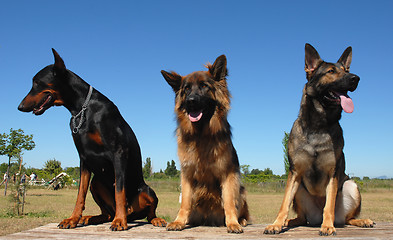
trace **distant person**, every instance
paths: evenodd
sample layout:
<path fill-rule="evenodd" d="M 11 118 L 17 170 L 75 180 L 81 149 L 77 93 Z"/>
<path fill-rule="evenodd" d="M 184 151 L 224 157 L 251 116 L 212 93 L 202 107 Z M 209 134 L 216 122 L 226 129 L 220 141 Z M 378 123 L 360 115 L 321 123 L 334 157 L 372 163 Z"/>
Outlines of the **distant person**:
<path fill-rule="evenodd" d="M 35 181 L 37 177 L 37 176 L 33 171 L 31 175 L 30 174 L 30 179 L 33 181 Z"/>
<path fill-rule="evenodd" d="M 7 181 L 7 172 L 5 172 L 4 175 L 3 180 L 0 185 L 1 185 Z"/>
<path fill-rule="evenodd" d="M 35 184 L 36 179 L 37 181 L 37 176 L 33 171 L 30 176 L 30 184 Z"/>
<path fill-rule="evenodd" d="M 24 184 L 26 181 L 26 176 L 27 176 L 24 172 L 21 177 L 21 184 Z"/>

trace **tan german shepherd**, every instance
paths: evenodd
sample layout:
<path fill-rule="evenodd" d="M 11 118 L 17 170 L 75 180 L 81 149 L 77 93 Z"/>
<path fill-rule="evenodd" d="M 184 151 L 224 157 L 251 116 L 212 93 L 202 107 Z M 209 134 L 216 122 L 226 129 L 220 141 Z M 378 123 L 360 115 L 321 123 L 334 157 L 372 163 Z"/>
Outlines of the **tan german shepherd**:
<path fill-rule="evenodd" d="M 225 224 L 229 233 L 239 233 L 243 232 L 242 226 L 246 226 L 249 215 L 246 199 L 245 189 L 241 186 L 240 179 L 239 163 L 236 151 L 232 143 L 230 126 L 227 120 L 227 115 L 230 108 L 230 94 L 227 88 L 227 62 L 226 57 L 222 55 L 216 59 L 213 65 L 207 65 L 208 71 L 197 71 L 185 76 L 181 76 L 174 72 L 161 71 L 162 75 L 173 89 L 176 95 L 175 102 L 175 109 L 178 125 L 177 131 L 178 145 L 178 154 L 181 165 L 181 175 L 182 197 L 181 206 L 175 221 L 167 225 L 167 230 L 183 230 L 187 224 L 194 225 L 206 225 L 221 226 Z"/>
<path fill-rule="evenodd" d="M 281 233 L 283 225 L 290 227 L 304 225 L 322 225 L 319 231 L 320 235 L 336 235 L 335 225 L 342 225 L 346 224 L 364 227 L 373 227 L 374 222 L 369 219 L 354 219 L 359 215 L 361 206 L 361 197 L 357 185 L 345 173 L 345 162 L 343 150 L 344 142 L 342 129 L 339 122 L 343 110 L 348 113 L 352 112 L 354 108 L 352 100 L 348 97 L 347 92 L 356 90 L 360 78 L 356 75 L 349 72 L 352 56 L 352 48 L 348 46 L 336 64 L 322 61 L 317 51 L 309 44 L 305 45 L 305 69 L 308 81 L 304 87 L 299 115 L 292 128 L 288 142 L 288 153 L 290 168 L 284 198 L 278 215 L 274 223 L 266 227 L 264 233 L 269 234 Z M 289 208 L 292 202 L 297 215 L 295 219 L 287 220 Z"/>

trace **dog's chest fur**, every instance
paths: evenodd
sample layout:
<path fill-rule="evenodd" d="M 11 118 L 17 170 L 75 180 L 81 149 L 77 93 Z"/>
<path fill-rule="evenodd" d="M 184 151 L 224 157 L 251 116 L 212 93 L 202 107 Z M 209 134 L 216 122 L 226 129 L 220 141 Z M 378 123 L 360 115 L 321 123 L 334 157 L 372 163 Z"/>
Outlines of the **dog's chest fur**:
<path fill-rule="evenodd" d="M 185 144 L 179 144 L 178 152 L 182 170 L 182 174 L 194 182 L 196 182 L 201 185 L 216 185 L 217 183 L 221 183 L 223 177 L 226 176 L 229 171 L 233 171 L 233 152 L 233 148 L 231 142 L 216 141 L 210 138 L 203 138 L 196 141 L 189 141 Z M 182 137 L 179 137 L 179 141 L 182 141 Z"/>
<path fill-rule="evenodd" d="M 330 178 L 335 174 L 337 164 L 342 157 L 342 152 L 344 144 L 341 127 L 337 119 L 331 122 L 329 119 L 332 113 L 324 108 L 317 100 L 309 98 L 303 93 L 301 108 L 298 117 L 294 124 L 289 137 L 288 146 L 289 160 L 290 160 L 294 171 L 301 175 L 303 183 L 306 188 L 312 195 L 319 196 L 325 196 L 326 192 L 326 187 Z"/>
<path fill-rule="evenodd" d="M 311 132 L 303 131 L 297 120 L 291 133 L 292 137 L 290 140 L 289 149 L 290 158 L 294 167 L 294 170 L 303 176 L 302 180 L 306 188 L 312 195 L 319 196 L 325 196 L 326 192 L 326 187 L 330 177 L 334 174 L 338 157 L 339 159 L 342 148 L 337 149 L 337 145 L 342 145 L 337 143 L 334 136 L 332 136 L 331 132 L 324 131 L 316 132 Z"/>

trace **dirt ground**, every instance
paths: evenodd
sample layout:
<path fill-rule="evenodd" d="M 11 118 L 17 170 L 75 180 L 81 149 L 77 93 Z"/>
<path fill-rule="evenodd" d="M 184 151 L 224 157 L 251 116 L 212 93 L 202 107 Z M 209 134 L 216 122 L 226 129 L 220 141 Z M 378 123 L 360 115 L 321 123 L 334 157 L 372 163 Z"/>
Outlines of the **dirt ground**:
<path fill-rule="evenodd" d="M 43 189 L 29 189 L 27 192 L 25 209 L 22 217 L 14 216 L 10 211 L 12 205 L 8 197 L 0 196 L 0 235 L 4 235 L 38 227 L 50 223 L 58 223 L 63 219 L 69 217 L 73 210 L 77 193 L 77 189 L 64 189 L 55 191 Z M 362 193 L 362 210 L 361 217 L 373 219 L 376 222 L 393 222 L 393 191 L 386 189 L 377 189 L 375 190 Z M 253 224 L 267 224 L 273 222 L 279 209 L 283 197 L 283 193 L 249 193 L 247 197 Z M 178 192 L 156 191 L 159 198 L 159 205 L 157 211 L 157 215 L 169 221 L 174 219 L 180 206 Z M 99 209 L 92 198 L 88 193 L 85 214 L 92 215 L 99 214 Z"/>

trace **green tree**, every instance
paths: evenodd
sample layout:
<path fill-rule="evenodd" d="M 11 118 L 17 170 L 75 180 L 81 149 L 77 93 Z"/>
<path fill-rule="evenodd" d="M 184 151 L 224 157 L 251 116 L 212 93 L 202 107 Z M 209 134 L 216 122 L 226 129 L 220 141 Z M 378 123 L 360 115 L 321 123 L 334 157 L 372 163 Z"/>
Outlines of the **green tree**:
<path fill-rule="evenodd" d="M 289 174 L 290 162 L 289 164 L 288 153 L 288 145 L 289 133 L 288 133 L 284 131 L 284 137 L 282 141 L 283 146 L 284 158 L 285 175 L 287 176 Z"/>
<path fill-rule="evenodd" d="M 64 169 L 64 170 L 71 178 L 75 180 L 75 179 L 79 179 L 80 177 L 80 167 L 68 167 Z"/>
<path fill-rule="evenodd" d="M 52 178 L 56 176 L 63 171 L 62 167 L 61 166 L 61 162 L 55 159 L 52 159 L 45 162 L 43 170 L 47 178 Z"/>
<path fill-rule="evenodd" d="M 35 143 L 33 140 L 33 135 L 25 135 L 22 129 L 15 130 L 11 128 L 9 134 L 4 133 L 0 135 L 0 155 L 5 155 L 9 157 L 7 172 L 7 176 L 10 176 L 10 171 L 9 167 L 12 159 L 16 159 L 18 161 L 18 165 L 21 166 L 21 161 L 22 161 L 21 157 L 23 153 L 23 150 L 31 150 L 35 147 Z M 8 181 L 6 181 L 4 195 L 6 195 Z"/>
<path fill-rule="evenodd" d="M 269 168 L 265 168 L 263 172 L 262 170 L 262 174 L 266 175 L 267 176 L 273 176 L 274 175 L 272 170 Z"/>
<path fill-rule="evenodd" d="M 244 176 L 242 177 L 244 177 L 250 174 L 249 167 L 250 169 L 250 165 L 240 165 L 241 174 Z"/>
<path fill-rule="evenodd" d="M 8 165 L 7 163 L 1 163 L 0 166 L 0 173 L 5 173 L 7 171 Z"/>
<path fill-rule="evenodd" d="M 264 172 L 258 169 L 252 169 L 250 173 L 252 175 L 258 175 Z"/>
<path fill-rule="evenodd" d="M 176 168 L 175 161 L 173 160 L 171 160 L 171 164 L 168 160 L 167 165 L 167 167 L 164 172 L 166 176 L 174 177 L 178 175 L 178 170 Z"/>
<path fill-rule="evenodd" d="M 152 167 L 151 158 L 149 157 L 147 157 L 142 169 L 144 179 L 145 178 L 149 178 L 152 176 L 153 170 L 152 172 Z"/>

